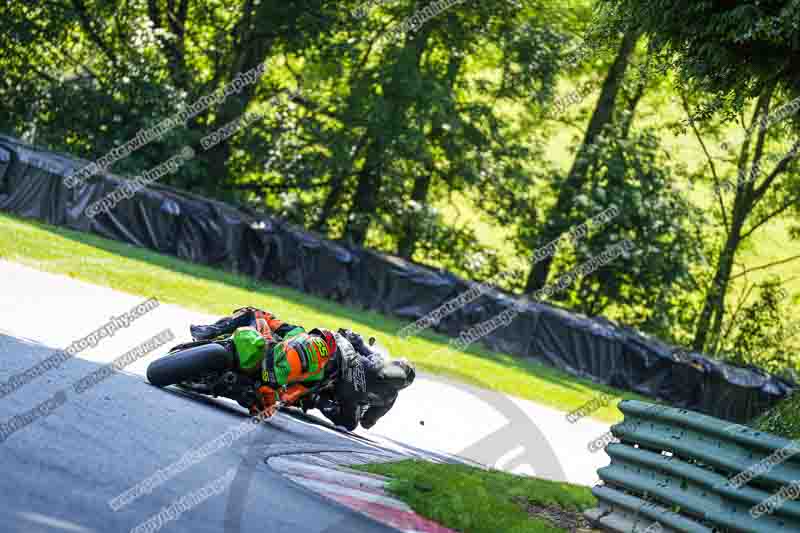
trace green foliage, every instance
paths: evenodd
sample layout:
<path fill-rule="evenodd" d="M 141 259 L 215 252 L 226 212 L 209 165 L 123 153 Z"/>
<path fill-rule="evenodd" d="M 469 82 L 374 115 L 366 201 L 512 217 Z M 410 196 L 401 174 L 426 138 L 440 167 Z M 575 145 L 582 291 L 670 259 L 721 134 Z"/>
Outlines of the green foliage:
<path fill-rule="evenodd" d="M 4 71 L 0 92 L 7 106 L 0 113 L 0 127 L 10 132 L 27 135 L 38 144 L 94 160 L 135 137 L 138 131 L 154 126 L 204 97 L 219 91 L 236 76 L 271 58 L 267 53 L 290 50 L 330 27 L 334 8 L 322 9 L 319 2 L 259 2 L 255 8 L 245 0 L 122 2 L 98 0 L 77 0 L 70 2 L 48 4 L 47 9 L 17 3 L 0 6 L 4 42 L 0 50 L 0 70 Z M 258 87 L 254 85 L 230 96 L 113 165 L 108 171 L 124 174 L 137 174 L 175 155 L 184 145 L 197 146 L 201 138 L 242 113 L 257 95 L 272 95 L 278 73 L 268 73 Z M 199 189 L 226 198 L 227 175 L 212 175 L 225 169 L 225 159 L 236 151 L 214 149 L 163 180 L 190 189 Z M 252 156 L 239 158 L 230 165 L 238 172 L 259 167 L 264 161 Z M 271 27 L 275 33 L 254 32 L 256 27 Z"/>
<path fill-rule="evenodd" d="M 297 152 L 316 154 L 303 160 L 302 170 L 307 179 L 295 182 L 293 175 L 282 170 L 284 164 L 279 157 L 273 169 L 277 188 L 296 189 L 280 212 L 294 215 L 294 221 L 324 232 L 333 237 L 349 238 L 351 227 L 373 224 L 367 243 L 379 249 L 421 259 L 463 273 L 491 276 L 503 265 L 481 250 L 470 250 L 470 235 L 448 226 L 421 205 L 432 201 L 434 195 L 476 187 L 486 178 L 482 170 L 501 161 L 525 158 L 524 140 L 502 121 L 496 103 L 522 97 L 534 103 L 547 100 L 552 90 L 561 39 L 557 31 L 545 26 L 546 8 L 531 2 L 522 11 L 506 6 L 470 6 L 469 10 L 453 8 L 428 21 L 415 35 L 388 42 L 381 39 L 388 29 L 420 6 L 397 2 L 374 8 L 358 27 L 327 38 L 307 53 L 296 67 L 298 79 L 314 78 L 315 87 L 308 91 L 307 120 L 293 135 L 299 140 L 287 157 L 296 157 Z M 485 57 L 502 72 L 497 82 L 468 71 L 469 56 L 485 46 Z M 472 256 L 482 256 L 486 266 L 476 273 Z M 362 197 L 361 186 L 372 180 L 368 201 Z M 333 70 L 323 67 L 336 62 L 340 68 Z M 388 23 L 386 13 L 392 13 L 393 23 Z M 411 234 L 413 243 L 404 242 Z"/>
<path fill-rule="evenodd" d="M 673 167 L 663 154 L 656 131 L 636 132 L 625 139 L 620 130 L 622 125 L 611 125 L 585 154 L 590 163 L 586 185 L 579 190 L 569 212 L 562 214 L 562 235 L 609 208 L 616 208 L 619 214 L 603 227 L 589 227 L 588 235 L 569 246 L 559 246 L 552 281 L 612 246 L 628 239 L 634 243 L 635 251 L 618 258 L 579 280 L 576 285 L 553 295 L 554 301 L 589 315 L 605 314 L 611 317 L 673 340 L 683 320 L 681 312 L 690 290 L 697 288 L 688 268 L 698 259 L 692 228 L 696 228 L 698 213 L 672 185 L 686 179 L 681 167 Z M 531 257 L 539 240 L 534 211 L 523 202 L 535 202 L 536 195 L 531 191 L 527 196 L 511 189 L 520 182 L 507 179 L 505 191 L 497 194 L 500 199 L 506 199 L 506 206 L 498 198 L 492 206 L 500 220 L 518 227 L 515 242 L 520 254 Z M 542 173 L 551 175 L 548 186 L 556 191 L 565 186 L 565 176 L 550 168 Z"/>
<path fill-rule="evenodd" d="M 754 428 L 789 439 L 800 439 L 800 394 L 795 393 L 758 417 L 749 424 Z"/>
<path fill-rule="evenodd" d="M 727 328 L 722 350 L 717 355 L 734 364 L 759 366 L 772 372 L 779 372 L 789 369 L 800 371 L 800 362 L 787 343 L 800 332 L 800 323 L 791 319 L 787 290 L 782 288 L 780 279 L 775 278 L 756 285 L 760 296 L 733 315 Z"/>
<path fill-rule="evenodd" d="M 776 80 L 785 88 L 800 95 L 800 67 L 795 60 L 800 49 L 800 4 L 794 0 L 774 1 L 751 0 L 732 2 L 696 2 L 689 0 L 599 0 L 613 8 L 613 16 L 619 27 L 636 26 L 642 28 L 651 40 L 653 47 L 663 61 L 674 66 L 680 75 L 681 81 L 689 84 L 696 89 L 723 97 L 733 94 L 735 106 L 740 109 L 748 98 L 756 97 L 767 83 Z"/>

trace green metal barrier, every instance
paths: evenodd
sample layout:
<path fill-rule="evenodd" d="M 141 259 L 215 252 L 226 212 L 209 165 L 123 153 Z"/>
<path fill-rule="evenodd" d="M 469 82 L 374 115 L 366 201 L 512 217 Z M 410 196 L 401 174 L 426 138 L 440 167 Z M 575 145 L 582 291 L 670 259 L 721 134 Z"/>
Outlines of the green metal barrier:
<path fill-rule="evenodd" d="M 592 490 L 599 502 L 598 507 L 585 513 L 590 520 L 604 529 L 621 533 L 715 532 L 719 531 L 769 533 L 800 532 L 800 502 L 791 498 L 800 495 L 800 447 L 797 443 L 746 427 L 687 410 L 628 400 L 618 405 L 625 416 L 624 421 L 612 427 L 612 434 L 620 441 L 605 448 L 612 464 L 597 471 L 602 483 Z M 782 490 L 788 497 L 772 513 L 751 514 L 751 510 Z M 767 469 L 740 486 L 730 480 L 768 457 Z M 787 492 L 788 487 L 798 487 L 797 491 Z M 783 449 L 783 455 L 772 455 Z"/>

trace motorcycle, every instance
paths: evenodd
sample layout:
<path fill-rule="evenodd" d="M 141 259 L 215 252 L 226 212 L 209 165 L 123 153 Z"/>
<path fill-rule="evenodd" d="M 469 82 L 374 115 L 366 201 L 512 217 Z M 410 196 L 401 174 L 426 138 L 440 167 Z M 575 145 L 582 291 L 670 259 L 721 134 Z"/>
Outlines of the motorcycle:
<path fill-rule="evenodd" d="M 174 346 L 165 356 L 154 361 L 147 367 L 147 378 L 150 383 L 160 388 L 173 385 L 187 391 L 215 398 L 224 397 L 233 400 L 248 409 L 259 402 L 258 388 L 265 384 L 260 375 L 254 376 L 244 372 L 231 335 L 225 335 L 211 340 L 195 341 Z M 315 407 L 321 394 L 335 394 L 336 387 L 345 382 L 361 394 L 366 396 L 366 386 L 360 361 L 355 349 L 343 334 L 344 329 L 334 334 L 338 347 L 337 352 L 328 364 L 323 379 L 301 396 L 297 404 L 304 412 Z M 278 407 L 284 407 L 283 402 L 278 402 Z"/>

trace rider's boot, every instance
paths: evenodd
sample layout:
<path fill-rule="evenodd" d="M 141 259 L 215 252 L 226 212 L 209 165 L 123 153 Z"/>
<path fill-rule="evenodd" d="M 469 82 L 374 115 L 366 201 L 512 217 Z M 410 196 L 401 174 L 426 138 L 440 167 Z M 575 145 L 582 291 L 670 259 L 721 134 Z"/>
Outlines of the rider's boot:
<path fill-rule="evenodd" d="M 239 327 L 249 326 L 253 321 L 252 313 L 246 312 L 242 312 L 229 317 L 223 318 L 210 325 L 191 325 L 190 330 L 192 337 L 196 340 L 208 340 L 223 335 L 233 333 Z"/>

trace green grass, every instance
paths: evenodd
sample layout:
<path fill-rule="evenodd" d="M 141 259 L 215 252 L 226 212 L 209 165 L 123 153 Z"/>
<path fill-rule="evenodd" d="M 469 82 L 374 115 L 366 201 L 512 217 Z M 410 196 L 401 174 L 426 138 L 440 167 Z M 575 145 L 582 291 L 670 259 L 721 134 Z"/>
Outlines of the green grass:
<path fill-rule="evenodd" d="M 255 281 L 251 278 L 192 263 L 101 237 L 0 214 L 0 258 L 23 264 L 44 271 L 61 274 L 135 295 L 158 297 L 159 301 L 215 315 L 224 315 L 241 306 L 250 305 L 270 310 L 287 319 L 310 327 L 321 326 L 332 328 L 350 327 L 366 336 L 375 336 L 393 355 L 408 357 L 420 370 L 506 393 L 566 411 L 578 408 L 602 391 L 625 398 L 639 398 L 631 393 L 626 393 L 576 378 L 547 366 L 474 347 L 463 353 L 448 346 L 449 338 L 429 332 L 404 340 L 395 334 L 406 323 L 377 313 L 345 306 L 288 288 Z M 614 422 L 623 419 L 614 402 L 591 415 L 598 420 Z"/>
<path fill-rule="evenodd" d="M 359 470 L 390 477 L 389 490 L 412 507 L 416 512 L 445 526 L 466 533 L 521 533 L 562 532 L 567 530 L 555 526 L 544 518 L 532 518 L 519 502 L 525 502 L 537 506 L 556 507 L 574 512 L 581 512 L 595 505 L 596 501 L 587 487 L 520 476 L 497 471 L 487 471 L 460 465 L 430 463 L 418 461 L 405 461 L 396 463 L 359 466 Z"/>

